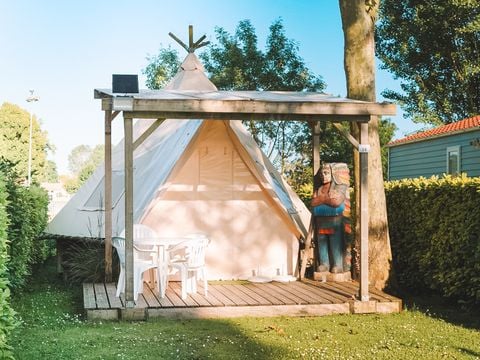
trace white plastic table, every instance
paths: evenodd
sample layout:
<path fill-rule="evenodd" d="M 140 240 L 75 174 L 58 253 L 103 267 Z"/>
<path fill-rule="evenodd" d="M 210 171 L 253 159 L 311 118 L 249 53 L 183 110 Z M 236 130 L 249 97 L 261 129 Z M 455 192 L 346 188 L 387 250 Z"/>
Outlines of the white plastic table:
<path fill-rule="evenodd" d="M 157 256 L 157 276 L 159 288 L 159 293 L 162 298 L 165 297 L 166 288 L 169 269 L 168 267 L 169 261 L 169 248 L 180 243 L 184 241 L 191 240 L 191 237 L 156 237 L 152 238 L 143 238 L 135 241 L 136 246 L 152 246 L 156 248 Z"/>

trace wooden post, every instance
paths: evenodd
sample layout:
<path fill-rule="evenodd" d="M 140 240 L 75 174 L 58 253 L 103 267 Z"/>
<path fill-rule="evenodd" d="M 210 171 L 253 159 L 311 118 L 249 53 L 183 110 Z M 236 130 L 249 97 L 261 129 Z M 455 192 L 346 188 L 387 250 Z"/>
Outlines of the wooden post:
<path fill-rule="evenodd" d="M 360 301 L 368 301 L 369 297 L 368 286 L 369 286 L 368 251 L 369 231 L 368 190 L 368 153 L 369 149 L 368 140 L 368 123 L 359 123 L 360 135 L 359 155 L 360 159 L 360 287 L 359 289 Z"/>
<path fill-rule="evenodd" d="M 313 125 L 312 127 L 313 143 L 313 152 L 312 156 L 313 162 L 313 175 L 314 177 L 320 167 L 320 136 L 321 130 L 320 125 L 320 121 L 316 121 Z"/>
<path fill-rule="evenodd" d="M 57 274 L 62 274 L 63 272 L 63 252 L 64 254 L 63 245 L 63 241 L 59 239 L 56 239 L 56 243 L 57 263 Z"/>
<path fill-rule="evenodd" d="M 133 292 L 134 288 L 134 275 L 133 271 L 134 267 L 133 248 L 133 119 L 131 118 L 124 117 L 125 149 L 124 148 L 125 162 L 125 259 L 125 290 L 126 308 L 134 308 L 134 296 Z"/>
<path fill-rule="evenodd" d="M 112 114 L 109 110 L 105 112 L 105 180 L 104 199 L 105 229 L 104 233 L 105 239 L 105 282 L 108 283 L 112 281 L 112 157 L 111 130 Z"/>
<path fill-rule="evenodd" d="M 319 121 L 316 121 L 311 124 L 312 132 L 312 150 L 313 168 L 312 181 L 320 166 L 320 134 L 321 130 Z M 300 279 L 305 277 L 306 266 L 310 252 L 312 242 L 315 238 L 315 231 L 314 220 L 312 216 L 307 236 L 305 240 L 305 247 L 303 256 L 301 259 L 300 275 Z"/>
<path fill-rule="evenodd" d="M 194 43 L 193 38 L 193 26 L 191 25 L 189 25 L 189 52 L 193 53 L 194 51 L 194 46 L 193 48 Z"/>

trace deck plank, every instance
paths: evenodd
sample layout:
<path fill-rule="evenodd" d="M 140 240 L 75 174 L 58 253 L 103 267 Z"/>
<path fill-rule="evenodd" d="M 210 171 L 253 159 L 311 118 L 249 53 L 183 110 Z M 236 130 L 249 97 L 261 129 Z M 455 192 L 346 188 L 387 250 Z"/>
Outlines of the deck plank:
<path fill-rule="evenodd" d="M 288 284 L 285 284 L 285 285 L 298 291 L 298 293 L 308 294 L 311 298 L 311 302 L 313 303 L 317 303 L 321 304 L 323 303 L 327 304 L 334 303 L 338 303 L 337 301 L 333 301 L 324 296 L 322 292 L 318 291 L 315 287 L 311 286 L 306 286 L 306 285 L 299 282 L 293 282 Z"/>
<path fill-rule="evenodd" d="M 149 283 L 144 283 L 144 287 L 143 292 L 144 297 L 147 303 L 149 308 L 154 308 L 159 307 L 161 306 L 156 296 L 155 296 L 153 291 L 148 284 Z"/>
<path fill-rule="evenodd" d="M 334 293 L 313 284 L 307 283 L 302 280 L 303 281 L 300 281 L 296 282 L 296 286 L 300 286 L 316 294 L 321 299 L 325 299 L 331 302 L 332 303 L 345 303 L 348 299 L 345 297 Z"/>
<path fill-rule="evenodd" d="M 208 296 L 208 292 L 207 291 L 207 296 L 204 295 L 204 291 L 203 287 L 197 286 L 197 291 L 198 292 L 189 294 L 192 298 L 198 305 L 199 306 L 213 306 L 209 298 L 213 298 L 210 296 Z"/>
<path fill-rule="evenodd" d="M 143 309 L 147 307 L 149 307 L 148 306 L 142 294 L 139 294 L 138 297 L 137 301 L 135 303 L 134 309 Z M 126 304 L 126 300 L 125 295 L 124 293 L 121 293 L 120 296 L 122 303 Z"/>
<path fill-rule="evenodd" d="M 148 308 L 148 305 L 145 299 L 143 294 L 141 292 L 138 296 L 137 301 L 135 303 L 135 308 L 140 309 L 144 308 Z"/>
<path fill-rule="evenodd" d="M 332 288 L 324 285 L 328 284 L 325 282 L 321 282 L 309 279 L 303 279 L 302 282 L 306 284 L 314 287 L 318 289 L 332 297 L 338 299 L 339 302 L 343 303 L 347 301 L 352 300 L 351 296 L 343 293 L 339 293 L 336 289 L 332 290 Z"/>
<path fill-rule="evenodd" d="M 171 289 L 176 293 L 179 298 L 181 298 L 182 290 L 181 288 L 182 286 L 180 282 L 170 282 Z M 197 307 L 198 305 L 198 303 L 194 301 L 194 300 L 191 295 L 187 293 L 187 295 L 186 299 L 182 299 L 186 306 L 191 307 Z"/>
<path fill-rule="evenodd" d="M 220 285 L 225 291 L 227 295 L 232 300 L 236 302 L 235 299 L 240 299 L 242 303 L 238 303 L 238 305 L 250 305 L 254 306 L 258 305 L 258 302 L 254 299 L 247 295 L 243 292 L 238 290 L 234 285 Z"/>
<path fill-rule="evenodd" d="M 87 309 L 96 309 L 96 305 L 94 288 L 92 283 L 85 283 L 83 284 L 83 288 L 84 308 Z"/>
<path fill-rule="evenodd" d="M 173 304 L 166 296 L 162 298 L 160 295 L 161 294 L 156 294 L 157 299 L 162 307 L 171 307 L 175 306 Z"/>
<path fill-rule="evenodd" d="M 99 309 L 108 309 L 110 308 L 110 304 L 109 304 L 105 286 L 103 283 L 95 283 L 94 286 L 95 296 L 98 310 Z"/>
<path fill-rule="evenodd" d="M 255 300 L 258 305 L 272 305 L 273 303 L 268 300 L 264 297 L 259 294 L 258 294 L 244 285 L 233 285 L 237 290 L 242 292 L 249 296 L 251 298 Z"/>
<path fill-rule="evenodd" d="M 318 298 L 315 298 L 313 294 L 311 292 L 307 292 L 302 289 L 302 291 L 299 291 L 299 289 L 295 288 L 289 284 L 278 282 L 271 283 L 275 286 L 279 287 L 287 292 L 292 294 L 303 300 L 307 304 L 319 303 Z"/>
<path fill-rule="evenodd" d="M 210 290 L 211 289 L 211 285 L 209 285 L 208 288 L 207 294 L 209 294 L 205 298 L 211 305 L 212 306 L 218 307 L 219 306 L 224 306 L 224 303 L 222 302 L 213 295 Z M 203 284 L 199 284 L 198 291 L 203 294 Z"/>
<path fill-rule="evenodd" d="M 328 290 L 337 294 L 344 297 L 346 301 L 351 300 L 355 300 L 355 295 L 352 291 L 348 291 L 344 289 L 337 286 L 333 285 L 333 283 L 325 282 L 326 283 L 322 283 L 318 285 L 318 286 Z"/>
<path fill-rule="evenodd" d="M 266 299 L 273 305 L 285 305 L 285 302 L 281 301 L 282 300 L 278 297 L 274 296 L 274 294 L 268 292 L 263 290 L 259 287 L 254 284 L 245 284 L 244 286 L 245 288 Z"/>
<path fill-rule="evenodd" d="M 166 292 L 165 294 L 167 299 L 171 302 L 173 307 L 186 307 L 186 305 L 184 301 L 182 300 L 180 296 L 178 296 L 172 287 L 172 283 L 174 282 L 169 282 L 169 284 L 167 288 L 166 287 Z"/>
<path fill-rule="evenodd" d="M 336 281 L 335 286 L 342 288 L 348 291 L 352 291 L 355 295 L 359 294 L 359 287 L 356 283 L 350 282 L 337 282 Z M 369 288 L 369 293 L 371 300 L 379 301 L 384 302 L 382 301 L 386 301 L 388 302 L 390 300 L 383 298 L 383 297 L 371 292 L 371 288 Z"/>
<path fill-rule="evenodd" d="M 219 289 L 217 289 L 216 285 L 210 285 L 208 291 L 213 295 L 220 301 L 222 302 L 223 306 L 235 306 L 236 304 L 222 293 Z"/>
<path fill-rule="evenodd" d="M 392 302 L 402 302 L 402 300 L 396 297 L 379 290 L 373 287 L 372 287 L 368 290 L 371 292 L 377 295 L 381 296 L 387 300 L 391 301 Z"/>
<path fill-rule="evenodd" d="M 113 283 L 108 283 L 104 286 L 106 287 L 106 291 L 110 305 L 111 308 L 122 308 L 124 305 L 118 296 L 117 298 L 116 295 L 116 285 Z"/>
<path fill-rule="evenodd" d="M 297 301 L 294 300 L 289 297 L 285 296 L 284 292 L 279 291 L 281 290 L 270 284 L 255 284 L 255 285 L 259 291 L 262 291 L 271 295 L 275 297 L 281 301 L 286 305 L 297 305 Z"/>
<path fill-rule="evenodd" d="M 235 306 L 244 306 L 249 304 L 236 294 L 230 290 L 227 286 L 223 285 L 212 285 L 216 290 L 220 292 L 227 298 L 233 302 Z"/>
<path fill-rule="evenodd" d="M 271 283 L 266 283 L 268 284 L 263 284 L 267 291 L 269 290 L 275 292 L 283 297 L 282 300 L 283 301 L 287 303 L 289 299 L 290 300 L 292 305 L 293 304 L 305 304 L 309 303 L 303 299 L 304 298 L 299 297 L 292 293 L 282 288 Z"/>
<path fill-rule="evenodd" d="M 333 282 L 319 282 L 304 278 L 301 282 L 281 283 L 256 283 L 210 284 L 208 297 L 204 296 L 202 283 L 198 285 L 198 293 L 190 294 L 184 302 L 181 298 L 181 283 L 172 281 L 167 288 L 166 297 L 162 298 L 144 283 L 144 293 L 140 294 L 134 308 L 129 310 L 124 307 L 123 294 L 121 298 L 115 297 L 116 288 L 114 283 L 83 284 L 84 306 L 89 320 L 114 320 L 119 317 L 126 320 L 143 320 L 153 317 L 196 318 L 234 317 L 239 316 L 275 316 L 284 315 L 289 316 L 322 315 L 340 313 L 361 313 L 359 306 L 365 304 L 358 301 L 353 301 L 358 293 L 358 283 L 354 282 L 337 283 Z M 369 289 L 371 300 L 368 305 L 368 312 L 385 313 L 400 312 L 402 308 L 402 300 L 376 289 Z"/>

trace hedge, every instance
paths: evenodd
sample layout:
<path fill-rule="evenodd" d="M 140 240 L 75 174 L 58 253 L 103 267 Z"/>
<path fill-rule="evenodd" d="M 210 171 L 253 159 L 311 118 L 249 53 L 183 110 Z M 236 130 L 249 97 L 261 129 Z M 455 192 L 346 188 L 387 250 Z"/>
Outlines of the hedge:
<path fill-rule="evenodd" d="M 6 208 L 7 208 L 7 195 L 5 183 L 1 171 L 0 174 L 0 358 L 12 358 L 11 348 L 8 344 L 8 338 L 11 331 L 14 327 L 16 323 L 14 319 L 14 312 L 10 305 L 10 292 L 8 278 L 8 272 L 7 267 L 9 258 L 7 252 L 7 234 L 8 220 Z"/>
<path fill-rule="evenodd" d="M 52 253 L 48 242 L 36 239 L 40 235 L 46 227 L 48 219 L 48 195 L 46 191 L 37 186 L 23 187 L 18 181 L 18 175 L 13 169 L 13 164 L 5 161 L 0 162 L 0 171 L 4 176 L 7 194 L 7 206 L 6 208 L 9 222 L 7 230 L 9 244 L 8 249 L 8 254 L 10 258 L 8 268 L 10 287 L 13 290 L 22 288 L 25 284 L 27 278 L 34 264 L 41 263 Z"/>
<path fill-rule="evenodd" d="M 450 176 L 401 180 L 388 182 L 385 184 L 393 262 L 399 283 L 414 292 L 436 291 L 446 297 L 470 303 L 480 303 L 480 178 L 469 178 L 464 175 L 455 177 Z"/>

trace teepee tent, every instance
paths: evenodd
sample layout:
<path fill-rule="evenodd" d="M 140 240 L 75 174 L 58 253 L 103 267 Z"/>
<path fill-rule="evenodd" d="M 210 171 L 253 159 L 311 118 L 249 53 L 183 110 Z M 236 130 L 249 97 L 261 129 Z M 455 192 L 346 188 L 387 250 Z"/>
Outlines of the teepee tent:
<path fill-rule="evenodd" d="M 285 274 L 294 274 L 297 267 L 299 240 L 306 237 L 310 219 L 310 212 L 277 172 L 239 120 L 184 120 L 166 119 L 134 151 L 134 207 L 133 212 L 134 222 L 148 225 L 161 236 L 179 236 L 199 232 L 208 234 L 211 239 L 207 255 L 208 274 L 211 279 L 233 279 L 249 277 L 254 269 L 264 275 L 274 275 L 279 271 Z M 48 225 L 47 233 L 79 238 L 92 237 L 104 238 L 104 166 L 101 165 L 70 201 Z M 124 141 L 114 148 L 112 155 L 112 235 L 118 235 L 125 229 L 124 182 Z M 194 54 L 189 53 L 177 74 L 164 90 L 217 91 L 215 87 L 204 74 L 202 65 Z M 157 120 L 143 119 L 134 125 L 134 138 L 138 138 Z"/>

